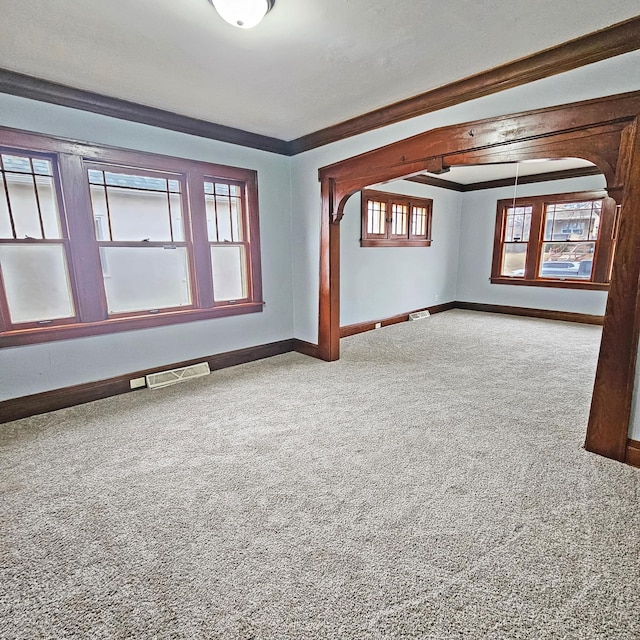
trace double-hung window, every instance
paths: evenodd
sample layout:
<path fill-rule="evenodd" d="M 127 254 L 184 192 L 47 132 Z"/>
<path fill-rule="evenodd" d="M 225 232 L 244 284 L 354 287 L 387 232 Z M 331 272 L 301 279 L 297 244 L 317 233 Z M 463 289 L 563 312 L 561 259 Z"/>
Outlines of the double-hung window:
<path fill-rule="evenodd" d="M 260 311 L 262 306 L 257 187 L 256 171 L 61 140 L 0 128 L 0 347 Z"/>
<path fill-rule="evenodd" d="M 491 282 L 501 284 L 515 284 L 541 286 L 602 289 L 608 286 L 615 247 L 617 208 L 614 200 L 608 197 L 605 192 L 582 192 L 504 200 L 498 201 Z"/>
<path fill-rule="evenodd" d="M 361 246 L 368 247 L 390 246 L 394 247 L 407 246 L 431 246 L 431 225 L 433 201 L 429 199 L 412 197 L 369 190 L 364 190 L 362 194 L 362 225 Z"/>
<path fill-rule="evenodd" d="M 87 164 L 87 171 L 91 195 L 91 201 L 107 306 L 109 315 L 159 311 L 163 309 L 192 307 L 191 267 L 189 263 L 190 247 L 185 238 L 182 196 L 185 190 L 183 176 Z"/>
<path fill-rule="evenodd" d="M 0 299 L 0 317 L 4 326 L 32 328 L 56 324 L 69 324 L 77 320 L 74 290 L 69 265 L 69 240 L 61 199 L 55 161 L 52 157 L 40 154 L 6 150 L 0 153 L 0 272 L 4 294 Z"/>

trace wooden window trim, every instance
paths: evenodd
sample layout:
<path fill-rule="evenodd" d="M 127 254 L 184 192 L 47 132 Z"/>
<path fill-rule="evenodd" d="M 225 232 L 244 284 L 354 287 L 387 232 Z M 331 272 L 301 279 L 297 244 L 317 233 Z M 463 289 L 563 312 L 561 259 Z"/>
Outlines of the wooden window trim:
<path fill-rule="evenodd" d="M 0 286 L 0 348 L 139 329 L 220 317 L 259 312 L 263 311 L 258 206 L 257 172 L 253 170 L 69 140 L 0 127 L 0 147 L 10 152 L 48 157 L 52 163 L 63 236 L 58 242 L 65 244 L 76 316 L 45 323 L 12 324 L 3 291 Z M 104 243 L 96 239 L 92 205 L 87 172 L 89 168 L 151 175 L 166 174 L 167 178 L 181 180 L 181 197 L 183 205 L 184 241 L 160 242 L 118 242 L 117 245 L 146 246 L 163 246 L 168 244 L 187 247 L 192 291 L 192 304 L 188 306 L 122 313 L 108 314 L 98 248 Z M 210 180 L 241 185 L 243 238 L 246 255 L 247 297 L 236 301 L 214 301 L 210 251 L 207 233 L 204 182 Z"/>
<path fill-rule="evenodd" d="M 422 198 L 374 190 L 361 190 L 361 234 L 360 247 L 426 247 L 431 246 L 433 199 Z M 369 201 L 384 202 L 386 206 L 385 234 L 369 234 L 367 227 Z M 391 222 L 392 208 L 393 204 L 408 206 L 407 221 L 407 234 L 402 236 L 392 234 Z M 426 222 L 426 238 L 418 238 L 412 234 L 413 208 L 423 208 L 427 209 Z"/>
<path fill-rule="evenodd" d="M 617 216 L 615 201 L 603 190 L 554 194 L 528 197 L 500 199 L 497 204 L 490 283 L 494 284 L 572 289 L 597 290 L 608 290 L 610 269 L 612 262 L 617 230 L 616 220 Z M 540 253 L 543 242 L 545 204 L 587 200 L 603 200 L 602 219 L 594 255 L 591 279 L 587 280 L 551 278 L 546 278 L 539 276 Z M 530 205 L 532 209 L 532 215 L 525 268 L 524 276 L 506 276 L 501 274 L 505 213 L 514 204 L 519 207 Z"/>

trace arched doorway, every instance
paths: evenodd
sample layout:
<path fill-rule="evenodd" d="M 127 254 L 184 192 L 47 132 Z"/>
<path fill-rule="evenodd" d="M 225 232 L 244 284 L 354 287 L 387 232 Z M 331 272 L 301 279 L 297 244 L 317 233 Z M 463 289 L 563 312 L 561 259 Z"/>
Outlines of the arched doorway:
<path fill-rule="evenodd" d="M 350 196 L 368 185 L 413 175 L 425 171 L 437 173 L 452 165 L 480 164 L 544 158 L 579 157 L 594 163 L 606 177 L 608 194 L 621 205 L 618 240 L 606 310 L 586 441 L 588 450 L 619 460 L 625 459 L 635 373 L 640 317 L 638 282 L 640 269 L 640 91 L 599 99 L 456 125 L 430 131 L 348 159 L 320 169 L 322 212 L 320 266 L 318 351 L 321 358 L 334 361 L 339 358 L 340 320 L 340 223 L 346 202 Z"/>

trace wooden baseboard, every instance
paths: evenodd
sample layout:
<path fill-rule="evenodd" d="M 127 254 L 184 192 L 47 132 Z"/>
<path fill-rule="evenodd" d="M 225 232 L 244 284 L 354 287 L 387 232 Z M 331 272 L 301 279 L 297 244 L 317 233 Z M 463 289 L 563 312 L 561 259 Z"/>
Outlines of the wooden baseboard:
<path fill-rule="evenodd" d="M 295 338 L 292 341 L 292 350 L 315 358 L 319 358 L 318 345 L 310 343 L 306 341 Z"/>
<path fill-rule="evenodd" d="M 293 351 L 299 351 L 307 345 L 311 348 L 315 345 L 292 339 L 280 341 L 208 356 L 192 360 L 169 364 L 151 369 L 134 372 L 111 378 L 67 387 L 7 400 L 0 402 L 0 423 L 6 422 L 113 396 L 132 391 L 129 380 L 161 371 L 188 366 L 206 361 L 212 371 L 250 362 Z"/>
<path fill-rule="evenodd" d="M 80 384 L 12 399 L 0 401 L 0 423 L 6 422 L 68 407 L 125 393 L 131 392 L 130 380 L 168 369 L 183 367 L 206 361 L 212 371 L 237 365 L 293 351 L 318 358 L 318 346 L 303 340 L 293 338 L 285 340 L 166 365 L 102 380 Z M 593 324 L 602 324 L 603 318 L 599 316 L 566 312 L 465 302 L 449 302 L 414 311 L 428 310 L 432 314 L 454 309 L 461 309 Z M 383 319 L 353 324 L 341 327 L 339 336 L 344 337 L 375 329 L 378 322 L 383 327 L 407 321 L 413 311 Z M 627 462 L 640 467 L 640 443 L 629 441 L 631 443 L 627 448 Z"/>
<path fill-rule="evenodd" d="M 476 311 L 538 318 L 588 324 L 603 325 L 603 316 L 560 311 L 518 307 L 467 302 L 454 302 L 455 308 Z"/>
<path fill-rule="evenodd" d="M 625 462 L 630 465 L 637 467 L 640 467 L 640 441 L 629 439 L 627 443 L 626 452 Z"/>
<path fill-rule="evenodd" d="M 487 312 L 555 320 L 599 325 L 603 325 L 603 316 L 540 309 L 487 304 L 457 301 L 416 310 L 420 311 L 427 310 L 432 314 L 454 309 L 462 309 L 483 312 Z M 340 327 L 340 337 L 342 338 L 375 329 L 378 322 L 382 327 L 407 321 L 410 312 L 386 318 L 347 325 Z"/>
<path fill-rule="evenodd" d="M 340 337 L 342 338 L 375 329 L 377 324 L 383 327 L 408 321 L 410 312 L 411 313 L 427 310 L 432 314 L 449 310 L 455 308 L 455 302 L 451 302 L 442 304 L 426 307 L 387 318 L 347 325 L 340 327 Z"/>

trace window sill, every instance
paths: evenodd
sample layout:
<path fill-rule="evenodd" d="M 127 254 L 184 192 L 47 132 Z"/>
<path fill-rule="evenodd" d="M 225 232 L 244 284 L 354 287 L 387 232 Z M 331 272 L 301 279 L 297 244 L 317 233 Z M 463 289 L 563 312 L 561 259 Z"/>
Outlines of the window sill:
<path fill-rule="evenodd" d="M 160 312 L 156 314 L 139 315 L 112 319 L 96 322 L 79 323 L 14 330 L 0 333 L 0 348 L 18 346 L 126 331 L 149 328 L 215 318 L 262 312 L 264 302 L 248 302 L 206 309 L 192 309 L 181 311 Z"/>
<path fill-rule="evenodd" d="M 363 239 L 359 242 L 361 247 L 426 247 L 431 246 L 432 240 L 387 240 Z"/>
<path fill-rule="evenodd" d="M 523 278 L 513 277 L 490 277 L 490 283 L 495 284 L 542 287 L 566 289 L 578 289 L 604 291 L 609 291 L 609 283 L 597 283 L 586 281 L 575 280 L 545 279 L 528 280 Z"/>

